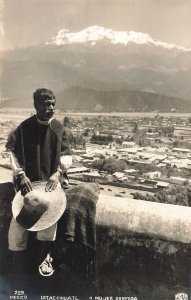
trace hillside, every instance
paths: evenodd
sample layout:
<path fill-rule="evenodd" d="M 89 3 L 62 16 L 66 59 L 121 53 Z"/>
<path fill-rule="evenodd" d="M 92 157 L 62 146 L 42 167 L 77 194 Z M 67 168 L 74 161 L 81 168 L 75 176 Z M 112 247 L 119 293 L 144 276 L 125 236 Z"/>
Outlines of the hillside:
<path fill-rule="evenodd" d="M 106 112 L 118 111 L 119 112 L 127 111 L 131 111 L 144 112 L 149 111 L 170 112 L 172 108 L 180 112 L 191 112 L 191 102 L 177 98 L 169 97 L 163 95 L 159 95 L 152 93 L 136 91 L 125 91 L 127 90 L 119 91 L 100 91 L 78 87 L 72 87 L 57 94 L 57 108 L 64 110 L 78 111 L 101 112 L 101 111 Z M 32 99 L 26 101 L 26 99 L 20 99 L 20 107 L 32 107 Z M 17 107 L 17 101 L 13 100 L 8 100 L 3 103 L 3 107 Z"/>
<path fill-rule="evenodd" d="M 92 89 L 88 89 L 77 87 L 72 87 L 58 94 L 57 97 L 58 102 L 57 105 L 60 109 L 64 110 L 89 111 L 105 111 L 109 112 L 114 111 L 153 111 L 157 110 L 161 112 L 168 112 L 172 109 L 176 109 L 180 112 L 186 112 L 191 111 L 191 102 L 177 98 L 169 97 L 152 93 L 136 91 L 96 91 Z"/>

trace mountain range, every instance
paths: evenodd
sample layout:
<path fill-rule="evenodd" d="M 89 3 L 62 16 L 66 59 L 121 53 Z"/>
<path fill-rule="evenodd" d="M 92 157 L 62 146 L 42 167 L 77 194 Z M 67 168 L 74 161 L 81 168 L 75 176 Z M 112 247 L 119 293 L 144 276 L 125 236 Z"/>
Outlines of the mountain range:
<path fill-rule="evenodd" d="M 173 108 L 183 111 L 191 111 L 190 99 L 191 95 L 191 49 L 154 39 L 146 33 L 121 31 L 116 31 L 97 26 L 93 26 L 76 33 L 72 33 L 64 29 L 60 30 L 55 36 L 44 44 L 31 47 L 0 52 L 1 74 L 1 93 L 4 100 L 4 106 L 23 107 L 32 107 L 32 92 L 39 87 L 46 87 L 55 91 L 59 107 L 63 109 L 93 111 L 99 103 L 107 111 L 131 110 L 142 111 L 151 110 L 168 111 Z"/>
<path fill-rule="evenodd" d="M 61 45 L 65 45 L 77 43 L 90 43 L 93 47 L 97 43 L 101 41 L 107 41 L 112 44 L 117 44 L 126 45 L 131 43 L 142 44 L 149 44 L 157 46 L 161 46 L 165 48 L 170 49 L 176 48 L 185 51 L 191 51 L 191 49 L 180 46 L 175 45 L 171 43 L 166 43 L 159 40 L 153 39 L 149 34 L 140 32 L 130 31 L 116 31 L 112 29 L 108 29 L 100 26 L 91 26 L 79 32 L 71 33 L 70 34 L 69 30 L 65 29 L 60 30 L 56 35 L 52 37 L 50 41 L 49 41 L 44 44 L 50 45 L 54 44 L 59 46 Z"/>

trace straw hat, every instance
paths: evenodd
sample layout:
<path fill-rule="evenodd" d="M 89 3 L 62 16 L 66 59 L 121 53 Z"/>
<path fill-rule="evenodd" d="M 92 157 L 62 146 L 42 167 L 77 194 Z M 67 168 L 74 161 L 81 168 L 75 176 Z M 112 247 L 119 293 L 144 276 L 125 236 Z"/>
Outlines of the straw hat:
<path fill-rule="evenodd" d="M 32 184 L 33 190 L 25 195 L 23 198 L 20 191 L 16 194 L 13 200 L 12 206 L 12 210 L 13 216 L 20 225 L 24 228 L 30 231 L 38 231 L 43 230 L 51 226 L 59 220 L 63 213 L 66 207 L 66 197 L 64 192 L 61 188 L 57 186 L 56 189 L 50 192 L 45 192 L 45 188 L 46 182 L 33 182 Z"/>

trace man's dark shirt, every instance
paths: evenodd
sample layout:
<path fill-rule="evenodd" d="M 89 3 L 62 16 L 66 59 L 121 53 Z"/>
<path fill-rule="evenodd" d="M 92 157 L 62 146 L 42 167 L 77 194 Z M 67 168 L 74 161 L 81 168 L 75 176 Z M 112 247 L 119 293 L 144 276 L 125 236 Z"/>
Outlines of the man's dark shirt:
<path fill-rule="evenodd" d="M 25 172 L 27 177 L 32 181 L 44 180 L 48 180 L 51 175 L 56 171 L 60 164 L 60 155 L 70 155 L 69 145 L 67 136 L 60 122 L 55 119 L 52 120 L 49 125 L 43 125 L 38 123 L 36 116 L 32 116 L 21 123 L 9 138 L 6 147 L 15 154 L 19 164 Z"/>

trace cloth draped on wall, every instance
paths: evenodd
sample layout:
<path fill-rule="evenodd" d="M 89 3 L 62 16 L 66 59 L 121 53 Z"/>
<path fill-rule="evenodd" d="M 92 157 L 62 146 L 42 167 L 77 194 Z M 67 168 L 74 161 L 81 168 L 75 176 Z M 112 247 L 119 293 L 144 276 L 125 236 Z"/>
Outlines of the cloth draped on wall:
<path fill-rule="evenodd" d="M 65 212 L 61 218 L 58 223 L 58 235 L 66 240 L 67 240 L 83 244 L 92 250 L 96 250 L 96 226 L 95 222 L 96 212 L 96 205 L 98 200 L 99 194 L 99 185 L 96 183 L 82 183 L 66 191 L 67 205 Z"/>

